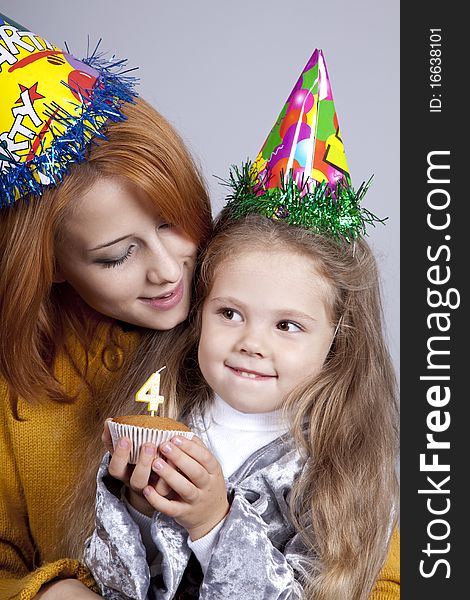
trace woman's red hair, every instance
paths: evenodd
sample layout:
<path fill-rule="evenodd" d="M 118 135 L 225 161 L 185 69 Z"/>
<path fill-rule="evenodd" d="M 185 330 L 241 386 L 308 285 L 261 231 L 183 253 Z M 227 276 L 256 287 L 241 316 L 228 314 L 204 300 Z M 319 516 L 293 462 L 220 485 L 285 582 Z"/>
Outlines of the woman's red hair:
<path fill-rule="evenodd" d="M 8 384 L 13 397 L 19 395 L 30 401 L 46 396 L 56 399 L 65 399 L 60 384 L 52 377 L 51 366 L 55 353 L 64 344 L 66 331 L 74 330 L 86 344 L 100 318 L 84 305 L 67 284 L 54 284 L 54 247 L 64 221 L 73 217 L 74 201 L 102 177 L 120 177 L 136 184 L 154 200 L 163 219 L 179 225 L 192 240 L 201 245 L 207 240 L 211 230 L 211 209 L 203 179 L 181 139 L 168 122 L 144 100 L 138 98 L 135 103 L 126 105 L 124 112 L 127 118 L 124 122 L 110 123 L 106 140 L 93 140 L 85 163 L 73 165 L 69 173 L 57 188 L 48 188 L 41 197 L 28 197 L 20 199 L 14 206 L 0 209 L 0 319 L 1 325 L 0 372 Z"/>

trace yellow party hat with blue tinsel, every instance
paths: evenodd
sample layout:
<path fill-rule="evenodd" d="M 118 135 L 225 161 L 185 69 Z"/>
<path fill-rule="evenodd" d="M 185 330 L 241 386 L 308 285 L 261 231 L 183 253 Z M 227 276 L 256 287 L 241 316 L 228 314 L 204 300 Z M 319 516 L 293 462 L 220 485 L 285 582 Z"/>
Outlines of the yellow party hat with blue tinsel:
<path fill-rule="evenodd" d="M 125 119 L 121 110 L 122 104 L 133 101 L 135 80 L 125 68 L 126 61 L 106 58 L 96 48 L 86 59 L 79 60 L 0 13 L 0 159 L 0 206 L 11 205 L 27 194 L 41 195 L 46 187 L 60 182 L 71 164 L 85 160 L 88 147 L 94 137 L 105 137 L 106 123 Z"/>

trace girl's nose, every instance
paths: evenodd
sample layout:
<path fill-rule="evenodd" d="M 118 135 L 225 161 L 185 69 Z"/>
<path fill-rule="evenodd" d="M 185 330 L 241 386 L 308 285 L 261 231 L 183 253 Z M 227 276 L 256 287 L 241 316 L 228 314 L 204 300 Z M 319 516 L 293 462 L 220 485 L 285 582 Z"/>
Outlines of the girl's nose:
<path fill-rule="evenodd" d="M 251 329 L 245 331 L 241 337 L 237 345 L 237 349 L 240 353 L 255 357 L 262 358 L 267 356 L 268 352 L 267 344 L 263 338 L 261 333 Z"/>

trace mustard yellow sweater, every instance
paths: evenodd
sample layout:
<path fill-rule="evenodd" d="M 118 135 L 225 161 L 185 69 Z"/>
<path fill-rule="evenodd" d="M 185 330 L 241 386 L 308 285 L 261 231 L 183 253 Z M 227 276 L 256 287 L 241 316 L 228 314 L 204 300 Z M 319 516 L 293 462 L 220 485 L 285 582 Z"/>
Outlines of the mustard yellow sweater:
<path fill-rule="evenodd" d="M 51 557 L 56 555 L 54 548 L 61 536 L 60 503 L 88 465 L 79 464 L 81 446 L 87 426 L 96 418 L 94 408 L 101 398 L 92 398 L 88 387 L 82 385 L 73 361 L 79 367 L 85 362 L 85 355 L 77 341 L 70 338 L 66 344 L 73 360 L 66 354 L 58 356 L 55 365 L 55 374 L 70 395 L 78 394 L 74 403 L 60 403 L 49 401 L 32 406 L 20 398 L 17 409 L 17 414 L 13 414 L 5 381 L 0 380 L 0 600 L 28 600 L 36 595 L 42 585 L 56 578 L 78 578 L 93 590 L 94 581 L 86 568 L 77 561 L 65 558 L 51 561 Z M 125 332 L 117 325 L 101 325 L 89 350 L 87 380 L 96 389 L 119 373 L 124 357 L 137 343 L 138 335 L 134 332 Z"/>
<path fill-rule="evenodd" d="M 70 404 L 47 402 L 32 406 L 20 399 L 16 415 L 12 412 L 5 383 L 0 380 L 0 600 L 29 600 L 35 596 L 43 585 L 57 578 L 76 578 L 95 591 L 94 581 L 88 570 L 76 560 L 66 558 L 51 560 L 55 546 L 61 535 L 60 525 L 61 500 L 87 466 L 79 463 L 81 445 L 87 425 L 95 418 L 94 406 L 101 398 L 91 398 L 87 387 L 82 387 L 76 369 L 67 355 L 58 356 L 55 366 L 55 374 L 70 395 L 78 392 L 76 401 Z M 117 325 L 106 325 L 101 328 L 89 351 L 87 379 L 95 389 L 118 374 L 124 356 L 137 344 L 137 333 L 124 333 Z M 399 578 L 399 539 L 396 531 L 392 539 L 388 558 L 372 595 L 372 600 L 396 600 L 400 597 Z M 77 342 L 71 339 L 67 344 L 75 364 L 83 364 L 84 356 Z"/>

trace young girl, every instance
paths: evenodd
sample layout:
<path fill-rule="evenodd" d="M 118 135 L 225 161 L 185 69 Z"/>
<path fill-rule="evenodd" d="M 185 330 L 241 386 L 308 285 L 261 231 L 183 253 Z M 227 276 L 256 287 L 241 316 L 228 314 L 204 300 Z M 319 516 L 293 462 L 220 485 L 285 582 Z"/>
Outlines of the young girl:
<path fill-rule="evenodd" d="M 121 504 L 100 481 L 97 506 L 97 528 L 87 550 L 87 561 L 107 598 L 116 590 L 131 598 L 176 598 L 187 588 L 192 575 L 185 573 L 192 550 L 203 571 L 199 598 L 368 598 L 384 562 L 398 504 L 395 474 L 396 444 L 395 380 L 381 330 L 379 291 L 375 264 L 370 249 L 362 239 L 349 244 L 256 215 L 221 224 L 203 257 L 197 286 L 201 307 L 196 316 L 195 335 L 200 334 L 197 358 L 202 379 L 191 351 L 180 376 L 182 385 L 199 387 L 192 400 L 180 410 L 202 442 L 175 438 L 160 449 L 164 457 L 154 461 L 153 469 L 176 494 L 176 498 L 161 496 L 151 485 L 144 488 L 146 499 L 157 512 L 150 527 L 160 574 L 151 578 L 136 526 Z"/>
<path fill-rule="evenodd" d="M 197 275 L 197 305 L 193 317 L 193 335 L 179 373 L 178 418 L 187 422 L 198 437 L 188 440 L 177 437 L 159 447 L 162 454 L 153 461 L 155 449 L 147 444 L 135 470 L 139 475 L 124 501 L 108 473 L 118 479 L 129 450 L 118 447 L 109 468 L 106 456 L 98 474 L 97 526 L 86 547 L 85 558 L 106 598 L 202 598 L 361 600 L 399 597 L 394 539 L 389 547 L 397 511 L 397 411 L 395 378 L 382 332 L 379 286 L 375 259 L 363 238 L 365 225 L 378 219 L 359 204 L 365 189 L 355 192 L 351 187 L 323 56 L 318 50 L 312 55 L 254 165 L 232 172 L 233 193 L 216 226 L 216 233 L 203 255 Z M 146 511 L 137 494 L 142 491 L 150 507 L 151 525 L 135 508 Z M 148 465 L 160 479 L 150 486 Z M 389 549 L 389 559 L 379 576 Z"/>
<path fill-rule="evenodd" d="M 0 15 L 1 90 L 0 121 L 0 451 L 0 598 L 95 598 L 93 578 L 71 550 L 76 541 L 70 526 L 94 501 L 94 490 L 80 496 L 80 506 L 71 519 L 65 520 L 62 504 L 90 468 L 93 478 L 98 467 L 82 459 L 89 438 L 101 432 L 104 417 L 114 413 L 112 394 L 108 405 L 103 401 L 121 376 L 150 358 L 145 350 L 149 338 L 153 338 L 154 355 L 169 359 L 165 393 L 169 395 L 176 378 L 179 361 L 178 341 L 184 338 L 191 297 L 195 255 L 211 231 L 211 209 L 202 179 L 181 139 L 163 117 L 135 94 L 125 74 L 119 75 L 108 60 L 79 61 L 12 20 Z"/>

